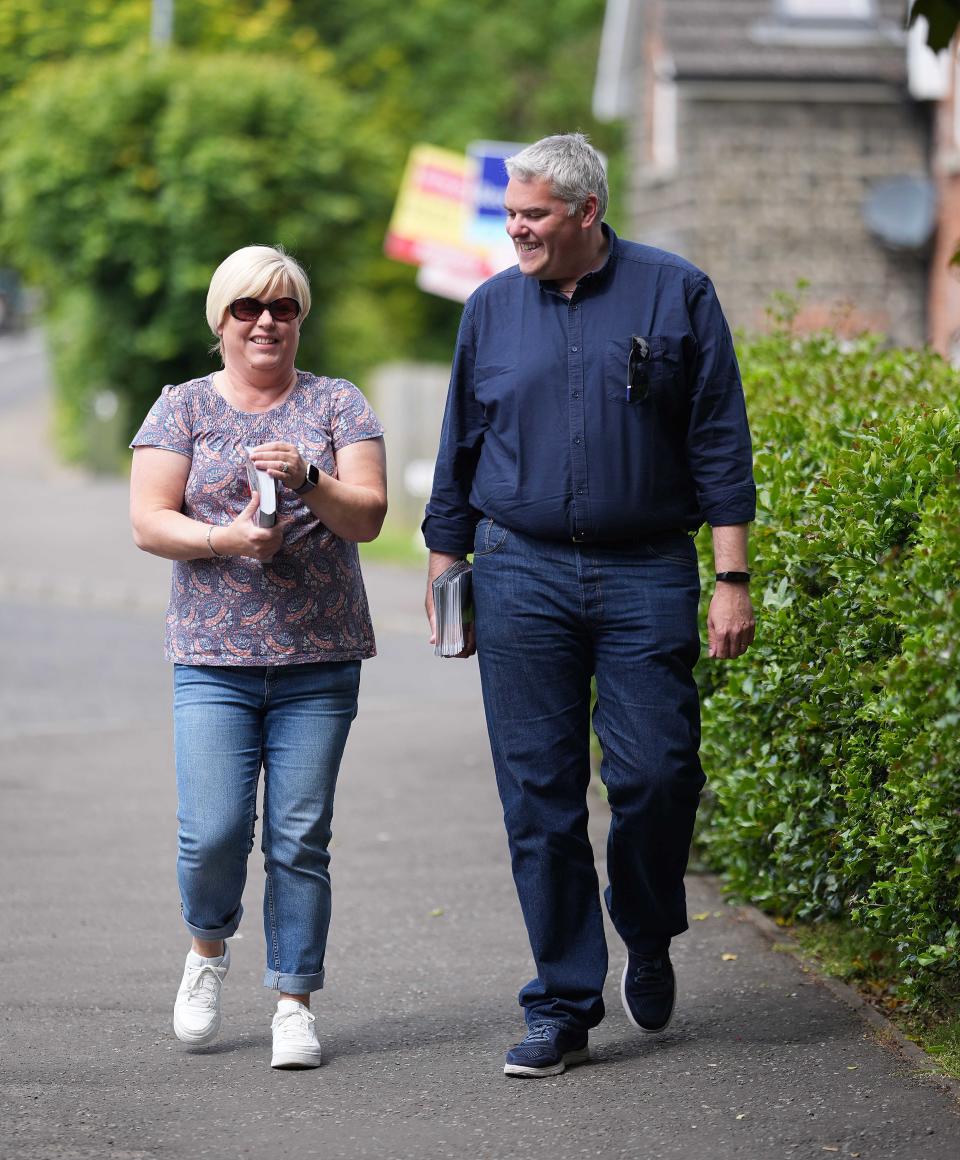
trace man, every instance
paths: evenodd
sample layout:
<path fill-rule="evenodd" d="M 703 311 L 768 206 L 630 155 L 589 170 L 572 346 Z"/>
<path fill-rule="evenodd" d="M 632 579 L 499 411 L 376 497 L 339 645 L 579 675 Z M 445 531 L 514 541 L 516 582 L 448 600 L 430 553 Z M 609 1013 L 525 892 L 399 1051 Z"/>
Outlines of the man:
<path fill-rule="evenodd" d="M 588 1058 L 588 1031 L 602 1020 L 607 956 L 593 855 L 587 832 L 591 676 L 596 680 L 595 724 L 611 813 L 605 903 L 628 952 L 620 997 L 629 1020 L 642 1031 L 663 1031 L 671 1018 L 676 990 L 668 943 L 687 927 L 683 879 L 703 775 L 699 761 L 699 699 L 692 671 L 699 655 L 697 559 L 692 534 L 705 521 L 711 524 L 717 579 L 708 615 L 709 655 L 720 658 L 740 656 L 753 640 L 754 618 L 748 589 L 747 524 L 756 514 L 751 449 L 740 376 L 728 328 L 708 277 L 678 256 L 621 240 L 603 222 L 608 190 L 600 157 L 581 134 L 547 137 L 509 159 L 505 208 L 519 264 L 487 281 L 466 303 L 461 323 L 431 496 L 422 530 L 431 553 L 426 608 L 434 631 L 431 580 L 472 550 L 476 621 L 462 656 L 478 653 L 487 723 L 517 889 L 538 973 L 519 993 L 529 1032 L 505 1057 L 508 1075 L 549 1076 Z"/>

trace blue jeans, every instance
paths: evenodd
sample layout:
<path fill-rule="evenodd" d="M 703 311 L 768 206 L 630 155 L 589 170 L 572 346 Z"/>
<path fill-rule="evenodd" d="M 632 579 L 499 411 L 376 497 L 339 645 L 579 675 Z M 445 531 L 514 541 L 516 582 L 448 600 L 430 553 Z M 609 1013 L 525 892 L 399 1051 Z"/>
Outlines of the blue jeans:
<path fill-rule="evenodd" d="M 174 665 L 174 713 L 179 833 L 178 877 L 184 921 L 193 936 L 213 941 L 232 936 L 240 925 L 247 859 L 253 845 L 258 776 L 264 770 L 262 841 L 266 873 L 263 909 L 267 956 L 264 986 L 291 994 L 308 993 L 323 987 L 325 950 L 330 917 L 329 846 L 335 786 L 346 739 L 357 710 L 360 661 L 244 667 Z"/>
<path fill-rule="evenodd" d="M 607 906 L 615 928 L 630 950 L 656 953 L 687 927 L 683 880 L 703 776 L 699 758 L 699 696 L 692 672 L 699 655 L 698 615 L 699 583 L 695 546 L 686 533 L 669 533 L 627 548 L 541 542 L 484 519 L 478 524 L 473 569 L 477 645 L 488 730 L 511 853 L 513 873 L 538 975 L 519 992 L 528 1025 L 550 1019 L 580 1030 L 597 1025 L 604 1015 L 602 992 L 608 964 L 593 851 L 588 836 L 586 794 L 590 780 L 589 725 L 592 675 L 596 677 L 597 700 L 592 719 L 602 748 L 601 776 L 607 788 L 611 815 L 607 852 Z"/>

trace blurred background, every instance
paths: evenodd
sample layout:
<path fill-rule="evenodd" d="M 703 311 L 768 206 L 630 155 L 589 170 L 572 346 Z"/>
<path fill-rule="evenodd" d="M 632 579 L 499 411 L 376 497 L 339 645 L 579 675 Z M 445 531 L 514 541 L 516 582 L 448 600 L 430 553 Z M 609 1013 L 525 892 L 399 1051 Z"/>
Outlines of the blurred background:
<path fill-rule="evenodd" d="M 960 236 L 960 108 L 956 103 L 957 52 L 930 50 L 922 20 L 908 33 L 903 0 L 519 0 L 508 6 L 489 0 L 355 0 L 347 5 L 305 0 L 0 0 L 0 331 L 41 326 L 53 384 L 55 437 L 60 457 L 104 473 L 124 470 L 127 440 L 163 386 L 212 370 L 203 304 L 210 273 L 227 253 L 249 243 L 280 243 L 305 263 L 312 280 L 315 307 L 304 329 L 299 366 L 355 381 L 373 401 L 389 432 L 391 513 L 384 549 L 409 547 L 428 492 L 459 305 L 474 285 L 513 259 L 503 247 L 498 185 L 504 153 L 549 133 L 582 129 L 606 156 L 611 180 L 610 223 L 623 235 L 679 252 L 711 273 L 732 324 L 749 333 L 767 328 L 784 294 L 796 328 L 881 333 L 900 346 L 931 345 L 950 360 L 960 358 L 960 289 L 950 260 Z"/>

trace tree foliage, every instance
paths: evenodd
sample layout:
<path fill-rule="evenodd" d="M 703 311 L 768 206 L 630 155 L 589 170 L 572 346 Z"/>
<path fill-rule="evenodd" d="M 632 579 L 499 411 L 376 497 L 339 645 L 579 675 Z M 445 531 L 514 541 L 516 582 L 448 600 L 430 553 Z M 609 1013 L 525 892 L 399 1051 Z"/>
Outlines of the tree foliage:
<path fill-rule="evenodd" d="M 0 8 L 0 96 L 30 76 L 38 65 L 106 55 L 126 48 L 147 50 L 150 38 L 152 0 L 4 0 Z M 217 0 L 180 0 L 176 7 L 175 42 L 178 47 L 216 51 L 250 50 L 292 54 L 297 58 L 325 55 L 316 31 L 296 18 L 294 0 L 233 0 L 228 6 Z"/>
<path fill-rule="evenodd" d="M 360 10 L 315 1 L 298 4 L 298 10 L 335 54 L 339 76 L 350 90 L 363 94 L 380 123 L 387 126 L 402 145 L 420 139 L 458 149 L 474 136 L 526 141 L 550 132 L 590 127 L 610 145 L 611 133 L 594 125 L 589 112 L 604 5 L 603 0 L 526 0 L 520 5 L 506 6 L 494 0 L 452 4 L 444 0 L 417 0 L 402 6 L 387 0 L 362 0 Z"/>
<path fill-rule="evenodd" d="M 4 148 L 3 242 L 24 268 L 46 290 L 57 375 L 69 418 L 77 419 L 90 392 L 107 386 L 127 396 L 135 423 L 165 382 L 181 380 L 210 368 L 204 352 L 212 340 L 204 319 L 204 300 L 211 271 L 228 252 L 253 241 L 284 241 L 308 266 L 319 303 L 336 296 L 341 270 L 350 261 L 354 230 L 368 212 L 364 197 L 379 163 L 376 152 L 351 132 L 351 104 L 337 84 L 318 78 L 293 86 L 288 61 L 247 55 L 147 57 L 136 53 L 64 65 L 22 87 L 15 104 L 17 130 Z M 304 365 L 322 362 L 325 318 L 322 310 L 304 326 Z"/>

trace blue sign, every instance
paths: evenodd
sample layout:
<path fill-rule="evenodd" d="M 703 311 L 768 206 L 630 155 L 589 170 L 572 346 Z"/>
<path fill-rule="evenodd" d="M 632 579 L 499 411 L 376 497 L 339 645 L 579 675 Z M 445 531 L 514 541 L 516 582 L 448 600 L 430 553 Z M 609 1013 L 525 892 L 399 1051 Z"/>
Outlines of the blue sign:
<path fill-rule="evenodd" d="M 508 177 L 503 161 L 526 147 L 521 144 L 508 142 L 478 141 L 467 146 L 467 154 L 473 163 L 474 177 L 472 192 L 472 206 L 468 228 L 468 237 L 483 242 L 493 235 L 498 238 L 503 235 L 506 220 L 503 203 Z"/>

